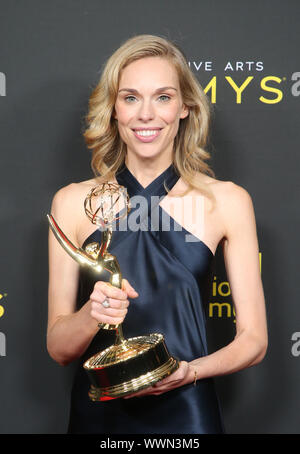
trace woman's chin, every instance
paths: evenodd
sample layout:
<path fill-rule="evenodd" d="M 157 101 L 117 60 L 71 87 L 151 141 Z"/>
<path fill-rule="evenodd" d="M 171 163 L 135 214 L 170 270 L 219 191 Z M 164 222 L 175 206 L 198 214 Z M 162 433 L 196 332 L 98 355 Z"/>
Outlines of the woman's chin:
<path fill-rule="evenodd" d="M 147 150 L 145 146 L 145 149 L 141 149 L 127 152 L 128 156 L 132 157 L 130 156 L 137 158 L 135 159 L 145 160 L 149 159 L 150 160 L 155 160 L 160 158 L 164 155 L 168 155 L 168 152 L 160 150 L 156 150 L 150 149 L 150 147 L 149 146 Z"/>

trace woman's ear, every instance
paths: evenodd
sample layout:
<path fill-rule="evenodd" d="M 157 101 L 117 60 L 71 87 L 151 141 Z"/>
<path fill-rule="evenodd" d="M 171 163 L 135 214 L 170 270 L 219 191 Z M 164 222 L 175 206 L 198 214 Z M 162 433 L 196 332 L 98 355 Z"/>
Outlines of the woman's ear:
<path fill-rule="evenodd" d="M 186 118 L 189 114 L 189 109 L 184 103 L 182 109 L 180 116 L 181 120 L 182 119 Z"/>

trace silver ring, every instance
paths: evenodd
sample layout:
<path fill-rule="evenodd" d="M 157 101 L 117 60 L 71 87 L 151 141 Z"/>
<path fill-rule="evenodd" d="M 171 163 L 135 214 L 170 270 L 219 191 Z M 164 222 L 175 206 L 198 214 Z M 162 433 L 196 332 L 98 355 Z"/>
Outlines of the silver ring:
<path fill-rule="evenodd" d="M 102 303 L 101 303 L 104 308 L 106 308 L 110 307 L 110 304 L 107 297 Z"/>

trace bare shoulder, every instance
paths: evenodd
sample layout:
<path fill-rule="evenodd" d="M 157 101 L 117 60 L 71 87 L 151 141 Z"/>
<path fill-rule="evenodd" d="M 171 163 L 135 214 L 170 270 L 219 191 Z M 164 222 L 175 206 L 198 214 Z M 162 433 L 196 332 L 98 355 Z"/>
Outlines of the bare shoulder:
<path fill-rule="evenodd" d="M 211 188 L 215 196 L 218 210 L 222 219 L 226 231 L 235 230 L 242 226 L 244 222 L 249 222 L 255 223 L 254 218 L 255 218 L 252 198 L 248 191 L 244 187 L 239 185 L 232 181 L 215 180 L 211 182 Z"/>
<path fill-rule="evenodd" d="M 222 203 L 222 210 L 231 214 L 245 214 L 245 211 L 247 211 L 253 207 L 251 195 L 249 193 L 245 188 L 231 181 L 221 181 L 218 185 L 218 196 Z"/>
<path fill-rule="evenodd" d="M 203 174 L 202 174 L 199 181 L 214 197 L 214 202 L 210 196 L 205 198 L 207 206 L 207 212 L 211 212 L 215 222 L 220 222 L 228 220 L 233 221 L 232 216 L 236 217 L 242 214 L 253 209 L 251 196 L 245 188 L 231 181 L 225 181 Z M 188 189 L 188 185 L 183 181 L 181 181 L 181 185 L 177 187 L 179 191 Z M 202 195 L 201 191 L 196 190 L 192 190 L 195 194 Z"/>
<path fill-rule="evenodd" d="M 251 201 L 251 197 L 248 191 L 243 187 L 237 184 L 232 181 L 226 181 L 210 178 L 209 183 L 210 187 L 218 199 L 222 202 L 223 207 L 225 202 L 226 208 L 230 207 L 234 208 L 238 204 L 246 204 Z"/>
<path fill-rule="evenodd" d="M 57 190 L 53 197 L 51 207 L 51 213 L 64 232 L 76 243 L 78 235 L 77 233 L 79 227 L 85 219 L 84 202 L 87 195 L 90 190 L 98 184 L 95 179 L 91 179 L 80 182 L 71 183 Z"/>
<path fill-rule="evenodd" d="M 91 179 L 80 182 L 75 183 L 71 183 L 59 189 L 54 195 L 52 204 L 54 208 L 59 209 L 67 210 L 72 209 L 76 209 L 77 205 L 80 204 L 90 190 L 97 184 L 95 179 Z"/>

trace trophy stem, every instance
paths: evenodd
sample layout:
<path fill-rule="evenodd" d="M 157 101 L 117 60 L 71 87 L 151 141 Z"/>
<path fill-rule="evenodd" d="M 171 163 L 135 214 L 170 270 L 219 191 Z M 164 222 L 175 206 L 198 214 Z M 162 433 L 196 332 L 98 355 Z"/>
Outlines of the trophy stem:
<path fill-rule="evenodd" d="M 119 345 L 125 342 L 125 340 L 123 334 L 122 324 L 119 324 L 116 329 L 116 334 L 115 345 Z"/>
<path fill-rule="evenodd" d="M 99 254 L 102 257 L 104 257 L 109 246 L 111 241 L 112 235 L 112 229 L 110 228 L 107 229 L 102 231 L 102 239 Z"/>

